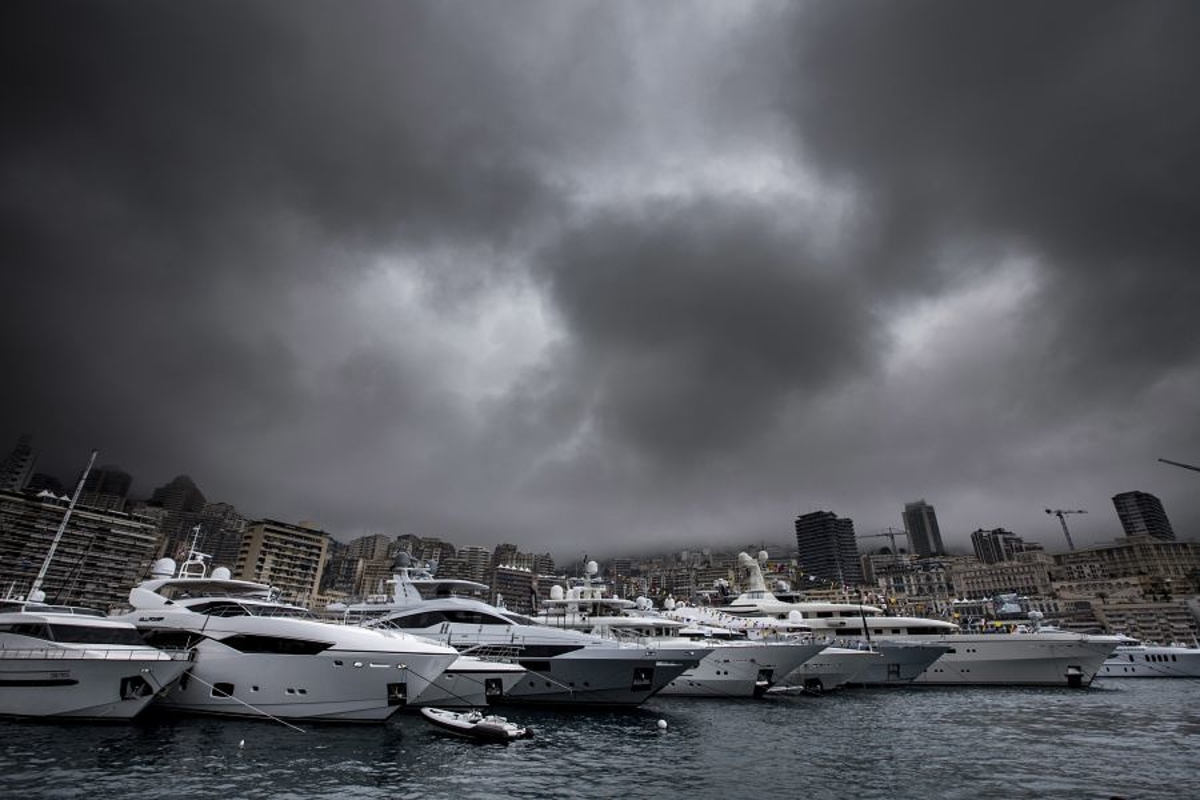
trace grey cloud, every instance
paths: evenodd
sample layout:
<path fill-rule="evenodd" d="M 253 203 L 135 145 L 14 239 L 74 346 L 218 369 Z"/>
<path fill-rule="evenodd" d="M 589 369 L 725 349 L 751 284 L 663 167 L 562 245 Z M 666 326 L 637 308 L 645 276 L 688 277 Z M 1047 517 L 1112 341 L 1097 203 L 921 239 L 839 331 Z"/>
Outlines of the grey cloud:
<path fill-rule="evenodd" d="M 1200 451 L 1193 399 L 1200 372 L 1193 318 L 1197 297 L 1197 19 L 1186 4 L 905 4 L 375 3 L 41 3 L 12 4 L 0 51 L 6 118 L 0 129 L 0 370 L 10 388 L 0 406 L 0 430 L 32 429 L 44 451 L 69 454 L 97 445 L 147 486 L 188 471 L 209 494 L 259 514 L 316 519 L 347 535 L 379 528 L 484 544 L 502 539 L 596 553 L 652 540 L 681 545 L 789 537 L 790 516 L 814 503 L 855 517 L 863 530 L 897 524 L 900 505 L 923 494 L 947 514 L 946 529 L 1003 524 L 1036 537 L 1043 502 L 1098 504 L 1129 487 L 1161 492 L 1173 517 L 1197 524 L 1186 474 L 1155 472 L 1152 458 Z M 961 315 L 899 371 L 892 328 L 1001 275 L 1014 259 L 1028 259 L 1036 286 L 1003 312 L 976 308 L 987 331 L 966 335 Z M 544 304 L 547 341 L 487 341 L 470 325 L 530 282 Z M 757 190 L 736 171 L 775 164 L 815 200 Z M 470 349 L 495 350 L 508 367 L 464 376 L 484 358 Z M 403 298 L 362 296 L 389 292 L 388 270 L 402 277 Z"/>
<path fill-rule="evenodd" d="M 783 403 L 819 394 L 847 375 L 870 366 L 874 322 L 856 294 L 854 279 L 817 262 L 803 236 L 775 220 L 771 209 L 758 205 L 702 201 L 590 214 L 540 257 L 552 296 L 575 340 L 579 370 L 596 377 L 595 413 L 602 428 L 651 459 L 664 461 L 671 469 L 688 468 L 693 459 L 740 448 L 771 429 Z"/>

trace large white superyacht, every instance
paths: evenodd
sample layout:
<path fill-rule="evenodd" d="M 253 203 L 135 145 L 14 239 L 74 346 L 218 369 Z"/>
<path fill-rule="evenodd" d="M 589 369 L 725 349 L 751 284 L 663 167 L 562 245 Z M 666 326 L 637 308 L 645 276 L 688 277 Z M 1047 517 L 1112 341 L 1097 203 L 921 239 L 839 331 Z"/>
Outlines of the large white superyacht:
<path fill-rule="evenodd" d="M 417 567 L 399 566 L 393 579 L 395 593 L 388 601 L 348 607 L 348 616 L 371 615 L 362 625 L 405 632 L 443 642 L 470 656 L 511 660 L 528 672 L 504 697 L 505 701 L 532 704 L 637 706 L 656 693 L 680 674 L 699 663 L 713 649 L 696 643 L 642 645 L 615 641 L 583 632 L 540 626 L 532 619 L 469 597 L 445 596 L 424 600 L 418 586 L 431 593 L 437 586 L 470 589 L 482 586 L 468 581 L 442 581 Z"/>
<path fill-rule="evenodd" d="M 180 678 L 191 665 L 189 652 L 168 653 L 148 645 L 131 624 L 108 620 L 100 611 L 64 605 L 46 605 L 43 583 L 98 453 L 93 449 L 27 596 L 0 600 L 0 715 L 60 719 L 129 719 L 143 711 L 153 699 Z M 46 490 L 38 496 L 59 499 Z"/>
<path fill-rule="evenodd" d="M 1147 677 L 1178 678 L 1200 678 L 1200 648 L 1181 644 L 1162 645 L 1145 643 L 1132 637 L 1120 636 L 1120 641 L 1111 657 L 1105 661 L 1099 673 L 1099 677 L 1143 678 Z"/>
<path fill-rule="evenodd" d="M 168 653 L 148 645 L 131 624 L 108 619 L 100 612 L 88 609 L 20 600 L 0 600 L 0 716 L 66 719 L 111 720 L 130 719 L 143 711 L 156 695 L 173 685 L 192 665 L 187 653 Z"/>
<path fill-rule="evenodd" d="M 228 570 L 219 566 L 208 576 L 203 554 L 194 552 L 175 575 L 175 562 L 168 558 L 155 563 L 150 579 L 130 591 L 131 612 L 121 617 L 137 626 L 150 642 L 195 649 L 194 669 L 158 699 L 158 705 L 171 710 L 260 718 L 346 722 L 382 722 L 430 687 L 459 656 L 452 648 L 417 637 L 320 621 L 303 608 L 282 602 L 270 586 L 231 578 Z"/>
<path fill-rule="evenodd" d="M 535 620 L 548 626 L 586 631 L 629 641 L 664 643 L 702 643 L 713 650 L 699 664 L 678 676 L 660 691 L 664 695 L 723 698 L 734 697 L 760 697 L 780 680 L 823 650 L 827 643 L 815 641 L 806 627 L 794 626 L 786 633 L 750 638 L 745 631 L 678 620 L 654 610 L 650 601 L 644 597 L 634 601 L 612 597 L 595 577 L 599 569 L 592 560 L 586 566 L 586 577 L 577 581 L 565 591 L 559 586 L 552 587 L 550 596 Z"/>
<path fill-rule="evenodd" d="M 749 589 L 723 608 L 726 613 L 800 621 L 811 626 L 816 633 L 853 641 L 869 640 L 886 655 L 890 643 L 919 641 L 949 648 L 912 682 L 919 684 L 968 685 L 1023 685 L 1088 687 L 1119 642 L 1117 637 L 1057 631 L 998 633 L 963 633 L 955 623 L 916 617 L 886 616 L 880 608 L 861 604 L 781 600 L 767 590 L 757 563 L 744 553 L 738 559 L 750 571 Z"/>

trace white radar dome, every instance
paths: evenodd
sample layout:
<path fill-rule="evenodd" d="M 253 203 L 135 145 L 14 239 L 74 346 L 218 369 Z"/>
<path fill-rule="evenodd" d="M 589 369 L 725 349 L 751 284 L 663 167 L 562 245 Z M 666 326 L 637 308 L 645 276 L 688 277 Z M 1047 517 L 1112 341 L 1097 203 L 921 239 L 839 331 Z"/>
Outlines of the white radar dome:
<path fill-rule="evenodd" d="M 231 577 L 231 571 L 226 567 L 222 566 L 214 569 L 211 574 L 211 578 L 218 580 L 229 580 Z"/>
<path fill-rule="evenodd" d="M 592 560 L 589 560 L 586 565 L 586 571 L 589 576 L 597 574 L 599 571 L 599 567 L 596 561 Z"/>
<path fill-rule="evenodd" d="M 788 613 L 788 620 L 791 622 L 797 622 L 795 623 L 803 622 L 803 617 L 802 613 L 796 610 L 793 610 Z"/>
<path fill-rule="evenodd" d="M 563 586 L 555 585 L 550 588 L 550 598 L 553 600 L 562 600 L 564 597 Z"/>
<path fill-rule="evenodd" d="M 157 560 L 151 567 L 151 576 L 154 578 L 170 578 L 175 574 L 177 563 L 171 558 L 168 557 Z"/>

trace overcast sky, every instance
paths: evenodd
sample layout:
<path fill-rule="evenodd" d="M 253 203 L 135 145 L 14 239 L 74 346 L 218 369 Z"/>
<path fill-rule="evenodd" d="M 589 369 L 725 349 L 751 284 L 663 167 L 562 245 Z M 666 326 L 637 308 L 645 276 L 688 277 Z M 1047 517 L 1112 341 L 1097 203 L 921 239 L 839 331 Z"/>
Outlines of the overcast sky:
<path fill-rule="evenodd" d="M 1077 544 L 1120 536 L 1111 495 L 1136 488 L 1160 496 L 1180 538 L 1200 534 L 1200 474 L 1156 462 L 1157 458 L 1200 464 L 1200 13 L 1193 2 L 444 2 L 37 2 L 7 2 L 0 52 L 4 112 L 0 121 L 0 451 L 29 431 L 46 469 L 72 481 L 92 448 L 134 475 L 137 495 L 186 472 L 206 494 L 253 516 L 315 521 L 344 541 L 366 533 L 410 533 L 488 547 L 504 540 L 561 557 L 792 540 L 795 515 L 825 509 L 852 518 L 860 535 L 900 526 L 904 502 L 924 498 L 936 507 L 946 544 L 966 552 L 971 530 L 998 527 L 1063 550 L 1061 529 L 1045 508 L 1088 509 L 1068 521 Z"/>

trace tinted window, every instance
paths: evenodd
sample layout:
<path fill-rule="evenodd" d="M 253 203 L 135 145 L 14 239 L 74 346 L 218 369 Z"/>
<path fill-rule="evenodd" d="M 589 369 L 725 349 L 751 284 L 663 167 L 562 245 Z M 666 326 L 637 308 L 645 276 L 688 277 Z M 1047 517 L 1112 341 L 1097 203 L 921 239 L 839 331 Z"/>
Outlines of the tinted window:
<path fill-rule="evenodd" d="M 196 613 L 219 617 L 249 616 L 249 612 L 239 604 L 225 600 L 220 600 L 197 604 L 189 608 Z"/>
<path fill-rule="evenodd" d="M 67 625 L 55 623 L 50 626 L 50 634 L 55 641 L 67 643 L 98 644 L 114 644 L 144 646 L 145 642 L 137 630 L 130 628 L 113 628 Z"/>
<path fill-rule="evenodd" d="M 474 610 L 465 610 L 457 609 L 445 612 L 446 617 L 450 622 L 478 625 L 510 625 L 508 621 L 500 617 Z"/>
<path fill-rule="evenodd" d="M 242 652 L 253 653 L 265 653 L 291 655 L 310 655 L 318 653 L 331 647 L 333 643 L 276 637 L 253 635 L 237 635 L 221 640 L 223 644 Z"/>
<path fill-rule="evenodd" d="M 395 617 L 380 623 L 380 627 L 387 627 L 403 629 L 423 629 L 437 626 L 445 621 L 445 616 L 439 611 L 427 611 Z"/>

